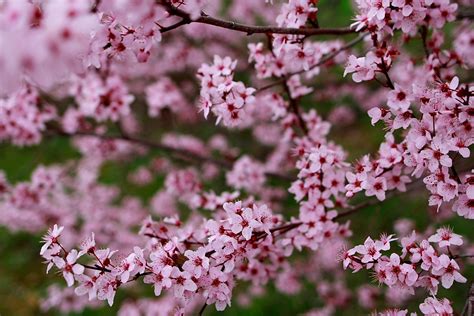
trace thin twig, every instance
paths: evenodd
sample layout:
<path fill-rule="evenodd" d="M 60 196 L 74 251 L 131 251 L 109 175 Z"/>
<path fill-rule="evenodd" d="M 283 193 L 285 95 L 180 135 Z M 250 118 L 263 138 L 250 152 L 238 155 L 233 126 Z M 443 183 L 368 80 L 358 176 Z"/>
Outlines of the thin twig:
<path fill-rule="evenodd" d="M 308 133 L 308 128 L 301 114 L 300 109 L 298 103 L 296 99 L 292 97 L 291 92 L 291 91 L 287 82 L 282 83 L 288 97 L 289 101 L 290 110 L 294 113 L 298 120 L 298 123 L 300 127 L 306 136 Z"/>
<path fill-rule="evenodd" d="M 103 272 L 111 272 L 111 270 L 104 267 L 101 267 L 97 265 L 92 266 L 85 264 L 83 264 L 81 265 L 88 269 L 95 270 Z"/>
<path fill-rule="evenodd" d="M 428 58 L 430 54 L 429 49 L 427 44 L 427 40 L 428 30 L 426 26 L 422 26 L 420 29 L 420 33 L 422 41 L 424 53 L 425 53 L 425 57 Z"/>
<path fill-rule="evenodd" d="M 182 19 L 182 20 L 176 23 L 169 26 L 163 27 L 160 28 L 160 32 L 163 33 L 165 33 L 175 29 L 183 25 L 185 25 L 191 23 L 191 21 L 187 19 Z"/>
<path fill-rule="evenodd" d="M 198 315 L 201 316 L 203 315 L 206 308 L 208 306 L 206 302 L 204 304 L 199 311 Z"/>
<path fill-rule="evenodd" d="M 467 19 L 474 19 L 474 6 L 461 6 L 460 8 L 459 6 L 457 17 L 458 20 Z"/>
<path fill-rule="evenodd" d="M 307 71 L 313 70 L 315 68 L 323 65 L 338 55 L 342 52 L 354 46 L 363 40 L 369 33 L 364 33 L 349 42 L 337 50 L 333 52 L 327 54 L 323 56 L 319 62 L 311 66 L 310 66 L 308 70 L 302 70 L 288 74 L 284 76 L 280 79 L 273 82 L 265 86 L 263 86 L 257 89 L 256 94 L 283 83 L 290 78 L 295 75 L 303 74 Z"/>
<path fill-rule="evenodd" d="M 386 83 L 388 87 L 392 90 L 396 89 L 395 88 L 395 87 L 392 80 L 391 79 L 388 73 L 389 69 L 386 63 L 384 58 L 382 56 L 381 61 L 380 68 L 382 73 L 383 73 L 387 81 Z"/>
<path fill-rule="evenodd" d="M 471 282 L 469 290 L 465 304 L 462 313 L 461 311 L 461 316 L 470 316 L 474 315 L 474 282 Z"/>
<path fill-rule="evenodd" d="M 98 134 L 90 132 L 83 132 L 79 131 L 72 134 L 65 133 L 61 131 L 54 131 L 52 135 L 69 137 L 80 136 L 85 136 L 96 137 L 104 140 L 117 141 L 125 141 L 153 149 L 161 150 L 170 154 L 177 159 L 188 161 L 192 160 L 201 163 L 211 163 L 225 169 L 231 169 L 233 166 L 233 162 L 225 160 L 214 158 L 210 156 L 204 156 L 190 151 L 143 139 L 127 135 L 113 136 L 112 135 Z M 272 178 L 288 181 L 294 181 L 293 177 L 287 175 L 271 172 L 266 172 L 265 175 Z"/>
<path fill-rule="evenodd" d="M 474 258 L 474 254 L 470 254 L 466 255 L 458 255 L 452 256 L 453 259 L 457 259 L 460 258 L 464 259 L 469 258 Z"/>

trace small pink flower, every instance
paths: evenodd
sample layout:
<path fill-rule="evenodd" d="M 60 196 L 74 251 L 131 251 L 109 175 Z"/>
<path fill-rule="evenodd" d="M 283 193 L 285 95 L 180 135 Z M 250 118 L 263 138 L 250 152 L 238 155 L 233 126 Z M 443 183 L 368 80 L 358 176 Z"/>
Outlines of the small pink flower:
<path fill-rule="evenodd" d="M 132 253 L 124 259 L 120 261 L 120 264 L 112 270 L 112 275 L 119 278 L 122 283 L 126 283 L 129 280 L 133 270 L 135 269 L 135 255 L 136 254 Z"/>
<path fill-rule="evenodd" d="M 429 297 L 425 299 L 425 300 L 419 307 L 421 312 L 425 315 L 430 316 L 449 315 L 453 315 L 453 309 L 449 300 L 445 298 L 441 300 L 439 300 L 434 297 Z"/>
<path fill-rule="evenodd" d="M 90 237 L 84 240 L 81 244 L 81 249 L 79 253 L 79 256 L 90 253 L 94 253 L 94 252 L 96 248 L 95 236 L 93 232 Z"/>
<path fill-rule="evenodd" d="M 117 289 L 119 286 L 119 281 L 114 278 L 111 275 L 107 274 L 99 278 L 96 284 L 97 292 L 97 298 L 100 300 L 107 300 L 110 307 L 111 305 L 112 307 L 114 300 Z"/>
<path fill-rule="evenodd" d="M 153 284 L 154 288 L 154 292 L 155 296 L 160 296 L 163 288 L 166 289 L 171 288 L 172 284 L 171 274 L 173 270 L 173 266 L 167 266 L 161 267 L 156 264 L 153 268 L 152 274 L 144 276 L 144 283 L 149 284 Z"/>
<path fill-rule="evenodd" d="M 429 242 L 433 242 L 438 243 L 440 247 L 448 247 L 452 245 L 454 245 L 459 246 L 463 244 L 462 238 L 460 235 L 453 233 L 451 229 L 447 227 L 443 228 L 441 228 L 437 230 L 436 234 L 432 235 L 428 240 Z"/>
<path fill-rule="evenodd" d="M 363 255 L 362 260 L 361 258 L 362 263 L 364 263 L 375 262 L 378 258 L 382 257 L 380 252 L 381 248 L 379 244 L 378 243 L 373 241 L 369 236 L 365 241 L 363 245 L 356 246 L 355 249 L 357 252 Z"/>
<path fill-rule="evenodd" d="M 78 254 L 77 250 L 73 249 L 67 254 L 65 259 L 56 256 L 53 260 L 56 266 L 63 271 L 63 276 L 66 281 L 68 286 L 72 286 L 74 283 L 74 275 L 81 275 L 84 271 L 84 267 L 76 262 L 78 258 Z"/>
<path fill-rule="evenodd" d="M 455 280 L 460 283 L 464 283 L 468 280 L 459 273 L 459 266 L 455 260 L 449 258 L 447 255 L 443 254 L 439 258 L 439 263 L 437 266 L 433 267 L 432 274 L 436 276 L 441 276 L 441 282 L 444 288 L 450 288 Z"/>
<path fill-rule="evenodd" d="M 381 201 L 385 200 L 385 192 L 387 189 L 386 179 L 383 177 L 379 177 L 375 178 L 370 176 L 367 180 L 366 189 L 366 195 L 369 196 L 374 196 L 374 195 Z"/>
<path fill-rule="evenodd" d="M 55 224 L 52 229 L 50 228 L 47 233 L 43 238 L 44 245 L 42 247 L 40 251 L 40 255 L 43 255 L 48 248 L 53 244 L 57 243 L 61 233 L 65 227 L 61 226 L 59 227 Z"/>
<path fill-rule="evenodd" d="M 171 277 L 173 280 L 174 293 L 175 297 L 180 298 L 182 298 L 185 292 L 185 291 L 194 292 L 198 289 L 196 283 L 190 278 L 192 277 L 190 273 L 186 271 L 180 271 L 177 267 L 173 267 L 173 269 L 171 272 Z"/>
<path fill-rule="evenodd" d="M 203 273 L 209 269 L 209 259 L 206 255 L 207 251 L 205 247 L 200 247 L 196 251 L 188 250 L 183 254 L 189 259 L 183 264 L 183 270 L 187 271 L 193 275 L 198 279 Z"/>
<path fill-rule="evenodd" d="M 96 287 L 95 281 L 96 277 L 92 278 L 90 277 L 85 274 L 80 274 L 82 275 L 76 275 L 76 279 L 80 284 L 75 290 L 76 295 L 81 296 L 87 294 L 88 294 L 88 299 L 91 300 L 95 298 L 97 294 L 95 293 L 97 292 Z"/>

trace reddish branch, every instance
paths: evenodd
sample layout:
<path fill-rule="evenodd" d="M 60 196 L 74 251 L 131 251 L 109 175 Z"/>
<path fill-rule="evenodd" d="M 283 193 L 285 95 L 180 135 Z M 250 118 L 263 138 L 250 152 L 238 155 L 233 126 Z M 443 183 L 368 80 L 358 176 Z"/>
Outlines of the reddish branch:
<path fill-rule="evenodd" d="M 73 134 L 69 134 L 62 131 L 55 130 L 51 135 L 57 135 L 69 137 L 80 136 L 85 136 L 96 137 L 104 140 L 117 141 L 124 141 L 149 148 L 159 150 L 171 154 L 174 158 L 185 161 L 193 161 L 199 163 L 211 163 L 225 169 L 231 169 L 233 166 L 233 161 L 219 159 L 209 156 L 202 155 L 191 151 L 170 146 L 161 143 L 126 135 L 115 136 L 102 134 L 98 134 L 91 132 L 77 132 Z M 294 181 L 292 177 L 282 174 L 270 172 L 264 173 L 268 177 L 286 181 Z"/>
<path fill-rule="evenodd" d="M 222 28 L 245 33 L 248 35 L 257 34 L 277 34 L 300 35 L 308 36 L 321 35 L 346 35 L 359 32 L 354 29 L 349 27 L 343 28 L 320 28 L 318 25 L 313 27 L 289 28 L 274 26 L 259 26 L 242 24 L 233 21 L 229 21 L 210 16 L 203 12 L 201 12 L 201 16 L 194 20 L 191 19 L 189 14 L 170 3 L 170 0 L 157 0 L 157 4 L 163 5 L 170 15 L 179 17 L 183 20 L 177 23 L 167 27 L 163 27 L 161 30 L 162 33 L 172 30 L 186 24 L 195 23 L 207 24 Z M 461 7 L 457 16 L 458 20 L 465 19 L 474 19 L 474 10 L 470 7 Z"/>
<path fill-rule="evenodd" d="M 182 18 L 181 24 L 198 23 L 211 25 L 235 31 L 246 33 L 247 35 L 258 34 L 280 34 L 303 35 L 307 36 L 320 35 L 344 35 L 356 33 L 355 29 L 349 28 L 318 28 L 314 27 L 308 28 L 289 28 L 274 26 L 261 26 L 247 25 L 212 17 L 201 11 L 201 16 L 193 21 L 190 17 L 189 14 L 171 4 L 170 2 L 165 0 L 166 1 L 157 1 L 157 3 L 162 5 L 165 7 L 169 14 Z"/>
<path fill-rule="evenodd" d="M 180 27 L 181 26 L 191 23 L 189 22 L 192 22 L 186 19 L 182 19 L 182 20 L 176 23 L 169 26 L 163 27 L 161 27 L 161 26 L 156 23 L 159 27 L 160 26 L 160 31 L 161 33 L 165 33 Z"/>
<path fill-rule="evenodd" d="M 283 86 L 288 97 L 290 110 L 293 112 L 297 119 L 300 127 L 306 136 L 308 133 L 308 128 L 301 114 L 300 107 L 299 109 L 298 101 L 294 98 L 292 97 L 290 88 L 286 80 L 283 82 Z"/>
<path fill-rule="evenodd" d="M 381 63 L 379 66 L 381 73 L 385 76 L 386 80 L 386 86 L 392 90 L 396 89 L 395 88 L 394 84 L 389 75 L 389 68 L 386 63 L 384 57 L 381 58 Z"/>

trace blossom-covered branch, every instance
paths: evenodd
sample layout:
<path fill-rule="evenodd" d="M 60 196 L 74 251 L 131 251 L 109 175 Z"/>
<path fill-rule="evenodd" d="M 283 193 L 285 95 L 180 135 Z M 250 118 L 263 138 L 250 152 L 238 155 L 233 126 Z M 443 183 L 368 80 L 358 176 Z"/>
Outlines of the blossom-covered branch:
<path fill-rule="evenodd" d="M 183 23 L 200 23 L 245 33 L 248 35 L 257 34 L 279 34 L 302 35 L 308 36 L 321 35 L 345 35 L 357 32 L 351 28 L 313 28 L 309 27 L 305 28 L 273 26 L 261 26 L 247 25 L 220 19 L 210 16 L 201 11 L 199 12 L 197 8 L 189 12 L 184 11 L 179 8 L 180 4 L 174 5 L 173 1 L 163 0 L 164 1 L 158 0 L 157 3 L 163 5 L 171 15 L 174 15 L 182 18 Z"/>

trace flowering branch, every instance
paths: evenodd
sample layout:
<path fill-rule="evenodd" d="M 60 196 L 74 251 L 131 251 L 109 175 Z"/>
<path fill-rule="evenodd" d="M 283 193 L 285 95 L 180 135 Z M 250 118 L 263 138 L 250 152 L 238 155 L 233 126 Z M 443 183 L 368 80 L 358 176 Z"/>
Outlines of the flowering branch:
<path fill-rule="evenodd" d="M 190 14 L 178 8 L 168 1 L 162 1 L 158 0 L 157 3 L 163 5 L 171 15 L 177 16 L 183 18 L 184 24 L 193 22 L 198 23 L 211 25 L 235 31 L 246 33 L 247 35 L 258 34 L 280 34 L 303 35 L 307 36 L 322 35 L 345 35 L 357 32 L 351 28 L 289 28 L 273 26 L 257 26 L 241 24 L 231 21 L 227 21 L 212 17 L 203 12 L 200 13 L 200 16 L 195 19 L 191 18 Z"/>
<path fill-rule="evenodd" d="M 203 156 L 194 152 L 151 141 L 149 140 L 123 134 L 119 136 L 115 136 L 90 132 L 80 131 L 76 131 L 74 134 L 66 133 L 62 131 L 55 130 L 51 135 L 57 135 L 69 137 L 80 136 L 87 136 L 94 137 L 105 140 L 120 141 L 124 141 L 149 148 L 163 151 L 171 154 L 176 158 L 186 161 L 193 160 L 199 163 L 211 163 L 216 165 L 225 169 L 231 169 L 233 165 L 232 162 L 207 156 Z M 291 181 L 292 177 L 285 175 L 272 172 L 266 172 L 266 176 L 285 181 Z"/>
<path fill-rule="evenodd" d="M 343 46 L 333 52 L 327 54 L 322 57 L 319 62 L 311 66 L 306 71 L 305 69 L 282 76 L 282 78 L 274 81 L 267 85 L 257 88 L 256 94 L 260 93 L 266 90 L 284 83 L 290 78 L 295 75 L 299 75 L 311 70 L 315 68 L 323 65 L 337 56 L 341 53 L 353 47 L 362 41 L 370 33 L 366 32 L 367 33 L 363 33 L 354 39 L 348 42 Z"/>

